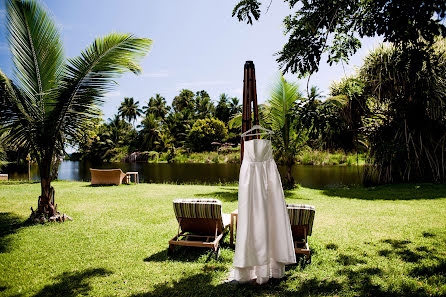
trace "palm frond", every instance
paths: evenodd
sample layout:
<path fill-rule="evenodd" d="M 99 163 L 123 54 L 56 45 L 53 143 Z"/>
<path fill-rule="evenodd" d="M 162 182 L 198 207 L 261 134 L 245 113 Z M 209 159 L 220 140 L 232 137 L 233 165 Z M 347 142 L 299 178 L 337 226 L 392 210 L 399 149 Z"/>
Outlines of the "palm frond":
<path fill-rule="evenodd" d="M 228 125 L 229 129 L 236 128 L 241 128 L 242 124 L 242 113 L 238 113 L 234 115 L 229 119 Z"/>
<path fill-rule="evenodd" d="M 101 38 L 96 39 L 79 57 L 69 60 L 69 64 L 64 71 L 64 77 L 61 83 L 61 94 L 59 99 L 53 112 L 53 120 L 56 126 L 55 131 L 58 131 L 60 127 L 64 126 L 64 130 L 68 136 L 75 136 L 82 127 L 81 123 L 98 115 L 99 111 L 98 107 L 102 102 L 101 97 L 115 85 L 114 79 L 126 71 L 131 71 L 136 74 L 141 73 L 141 68 L 137 63 L 146 55 L 150 48 L 152 43 L 151 39 L 139 38 L 129 34 L 122 34 L 114 33 Z"/>
<path fill-rule="evenodd" d="M 297 84 L 287 82 L 280 72 L 276 79 L 271 88 L 271 96 L 268 101 L 269 109 L 266 120 L 270 123 L 273 130 L 282 130 L 287 123 L 287 117 L 291 112 L 297 101 L 301 99 L 302 97 L 301 93 L 299 92 Z"/>
<path fill-rule="evenodd" d="M 10 48 L 12 53 L 15 70 L 16 81 L 25 96 L 35 104 L 37 108 L 35 116 L 45 117 L 45 100 L 51 100 L 52 92 L 56 85 L 58 76 L 61 72 L 64 59 L 60 34 L 55 23 L 44 9 L 34 0 L 27 1 L 7 0 L 7 27 L 9 34 L 9 39 Z"/>
<path fill-rule="evenodd" d="M 30 145 L 29 140 L 35 136 L 35 129 L 32 128 L 36 120 L 32 115 L 35 115 L 35 105 L 29 99 L 22 95 L 19 89 L 8 79 L 4 73 L 0 69 L 0 121 L 1 125 L 0 134 L 4 131 L 9 131 L 3 135 L 5 140 L 11 147 L 18 146 L 27 147 Z"/>

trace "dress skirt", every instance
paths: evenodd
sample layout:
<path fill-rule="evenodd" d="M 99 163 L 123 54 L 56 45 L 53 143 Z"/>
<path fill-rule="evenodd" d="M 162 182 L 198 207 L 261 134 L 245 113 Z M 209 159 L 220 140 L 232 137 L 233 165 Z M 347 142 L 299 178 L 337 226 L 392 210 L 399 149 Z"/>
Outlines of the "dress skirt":
<path fill-rule="evenodd" d="M 240 170 L 238 200 L 238 210 L 235 253 L 233 261 L 234 269 L 233 279 L 242 283 L 254 279 L 260 284 L 267 282 L 271 277 L 280 278 L 284 276 L 286 264 L 296 263 L 294 248 L 290 224 L 280 177 L 276 164 L 272 156 L 271 141 L 263 139 L 245 141 L 244 159 Z"/>

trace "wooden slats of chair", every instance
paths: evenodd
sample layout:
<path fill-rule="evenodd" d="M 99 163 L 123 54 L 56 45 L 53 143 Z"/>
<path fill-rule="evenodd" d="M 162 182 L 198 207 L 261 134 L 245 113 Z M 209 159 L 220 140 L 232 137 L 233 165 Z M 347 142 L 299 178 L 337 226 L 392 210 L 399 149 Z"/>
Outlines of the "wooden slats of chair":
<path fill-rule="evenodd" d="M 193 218 L 178 218 L 179 221 L 177 234 L 169 242 L 169 252 L 172 253 L 175 245 L 182 246 L 186 246 L 211 248 L 217 253 L 219 247 L 219 243 L 223 236 L 222 223 L 221 219 Z M 193 238 L 202 238 L 206 240 L 193 240 Z"/>

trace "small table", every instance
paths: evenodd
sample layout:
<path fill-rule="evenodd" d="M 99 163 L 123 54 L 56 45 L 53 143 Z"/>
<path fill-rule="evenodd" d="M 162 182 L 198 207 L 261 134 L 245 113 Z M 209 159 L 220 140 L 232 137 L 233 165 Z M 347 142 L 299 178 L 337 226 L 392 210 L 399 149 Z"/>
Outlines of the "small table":
<path fill-rule="evenodd" d="M 234 220 L 236 220 L 235 226 L 237 225 L 238 211 L 238 209 L 237 209 L 232 212 L 231 211 L 230 222 L 230 244 L 233 244 L 233 240 L 234 238 L 233 234 L 234 230 Z"/>
<path fill-rule="evenodd" d="M 127 183 L 130 183 L 131 182 L 131 178 L 132 174 L 134 176 L 135 184 L 138 184 L 139 182 L 139 173 L 137 172 L 127 172 L 126 175 Z"/>

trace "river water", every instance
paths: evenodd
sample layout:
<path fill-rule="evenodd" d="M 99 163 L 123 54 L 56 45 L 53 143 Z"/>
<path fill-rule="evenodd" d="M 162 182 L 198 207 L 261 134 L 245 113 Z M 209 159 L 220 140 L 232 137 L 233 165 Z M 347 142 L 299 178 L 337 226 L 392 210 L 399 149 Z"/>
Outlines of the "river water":
<path fill-rule="evenodd" d="M 60 166 L 59 171 L 59 180 L 84 181 L 89 181 L 91 178 L 89 168 L 105 169 L 110 168 L 121 168 L 124 172 L 131 171 L 135 171 L 139 172 L 140 182 L 153 183 L 204 183 L 213 184 L 217 183 L 238 182 L 240 164 L 203 164 L 181 163 L 168 164 L 164 163 L 94 163 L 87 161 L 63 161 Z M 363 167 L 359 166 L 317 166 L 295 165 L 293 167 L 292 174 L 296 182 L 306 187 L 327 187 L 348 186 L 361 184 L 361 179 Z M 27 166 L 18 166 L 14 164 L 9 164 L 0 171 L 9 174 L 9 179 L 16 180 L 26 180 L 28 177 Z M 31 166 L 31 176 L 32 180 L 39 180 L 38 170 L 36 166 Z M 282 177 L 285 177 L 285 169 L 282 165 L 278 167 Z"/>

